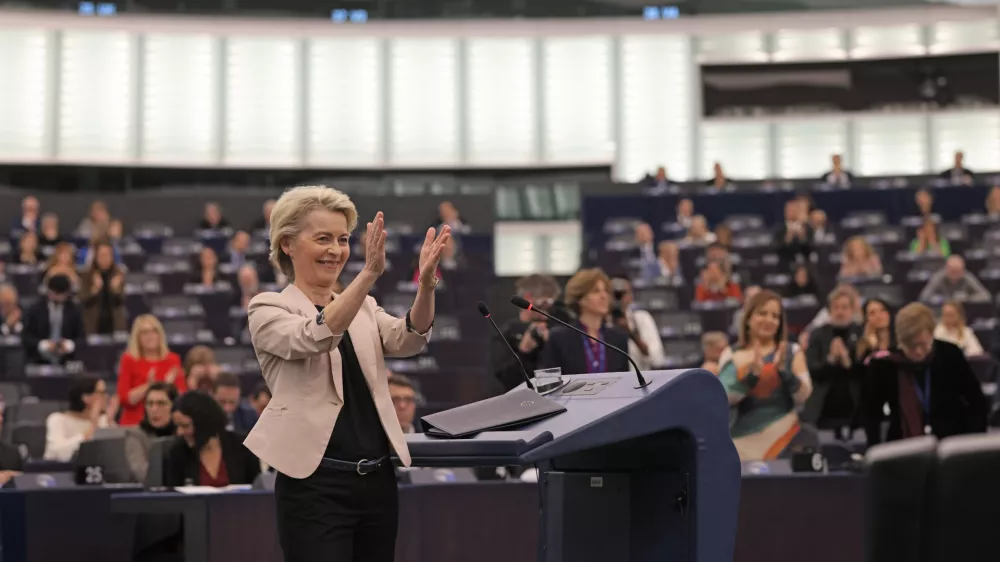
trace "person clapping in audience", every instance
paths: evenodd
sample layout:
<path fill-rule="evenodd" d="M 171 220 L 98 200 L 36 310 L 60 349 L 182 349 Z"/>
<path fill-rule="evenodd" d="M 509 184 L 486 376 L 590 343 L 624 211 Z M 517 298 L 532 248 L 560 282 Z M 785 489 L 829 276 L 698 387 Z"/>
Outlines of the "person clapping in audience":
<path fill-rule="evenodd" d="M 149 461 L 149 451 L 154 439 L 175 436 L 178 431 L 172 420 L 172 407 L 179 394 L 175 386 L 165 382 L 153 382 L 148 388 L 144 401 L 145 413 L 143 418 L 136 427 L 127 429 L 125 436 L 125 453 L 130 467 L 137 482 L 144 482 L 148 473 Z"/>
<path fill-rule="evenodd" d="M 940 439 L 955 435 L 987 431 L 988 406 L 979 382 L 963 352 L 954 344 L 934 339 L 935 322 L 933 313 L 926 305 L 911 302 L 896 314 L 895 328 L 899 351 L 874 356 L 869 363 L 865 379 L 862 416 L 869 446 L 880 443 L 924 435 L 933 435 Z M 883 438 L 881 427 L 886 403 L 890 412 L 888 431 Z"/>
<path fill-rule="evenodd" d="M 0 336 L 10 336 L 19 335 L 23 330 L 22 312 L 18 303 L 18 294 L 16 289 L 12 284 L 0 284 Z"/>
<path fill-rule="evenodd" d="M 812 385 L 804 355 L 787 341 L 785 316 L 780 297 L 771 291 L 762 290 L 746 303 L 742 317 L 737 348 L 732 357 L 722 368 L 719 377 L 726 390 L 731 408 L 731 433 L 741 460 L 771 460 L 777 458 L 791 446 L 800 430 L 796 407 L 804 403 L 812 393 Z"/>
<path fill-rule="evenodd" d="M 719 302 L 732 299 L 741 302 L 743 298 L 741 287 L 731 280 L 726 271 L 725 264 L 716 260 L 706 262 L 701 274 L 701 279 L 695 289 L 695 300 L 700 303 L 711 302 Z"/>
<path fill-rule="evenodd" d="M 107 241 L 97 243 L 94 247 L 95 258 L 82 277 L 79 298 L 83 311 L 84 328 L 87 335 L 100 334 L 108 334 L 125 331 L 127 327 L 124 299 L 124 284 L 125 272 L 115 264 L 112 246 Z"/>
<path fill-rule="evenodd" d="M 680 263 L 679 248 L 676 242 L 670 241 L 661 241 L 657 247 L 658 253 L 659 278 L 670 280 L 682 279 L 683 275 Z"/>
<path fill-rule="evenodd" d="M 64 412 L 56 412 L 49 415 L 46 421 L 46 444 L 43 459 L 65 462 L 69 462 L 77 452 L 81 444 L 92 439 L 97 429 L 111 426 L 116 413 L 117 400 L 109 401 L 105 381 L 92 377 L 78 377 L 72 380 L 69 390 L 69 409 Z"/>
<path fill-rule="evenodd" d="M 162 325 L 156 317 L 150 314 L 145 314 L 136 318 L 133 323 L 126 350 L 123 354 L 119 363 L 118 383 L 117 390 L 122 407 L 121 426 L 132 426 L 137 424 L 143 419 L 145 410 L 143 402 L 150 387 L 157 382 L 164 382 L 174 385 L 181 392 L 187 391 L 187 387 L 179 356 L 169 350 Z"/>
<path fill-rule="evenodd" d="M 240 438 L 226 430 L 227 418 L 222 408 L 210 395 L 196 391 L 184 394 L 177 400 L 173 414 L 173 421 L 177 428 L 178 437 L 168 450 L 165 458 L 163 475 L 164 485 L 169 487 L 194 486 L 225 487 L 231 485 L 251 485 L 260 473 L 260 462 L 242 443 Z"/>
<path fill-rule="evenodd" d="M 72 289 L 70 281 L 65 275 L 54 275 L 46 280 L 46 296 L 26 311 L 23 322 L 22 341 L 28 362 L 34 364 L 63 364 L 74 359 L 76 351 L 85 343 L 85 335 L 80 308 L 71 298 Z"/>
<path fill-rule="evenodd" d="M 202 248 L 199 254 L 198 261 L 191 276 L 191 282 L 198 285 L 211 288 L 220 280 L 218 268 L 219 262 L 216 252 L 211 248 L 206 246 Z"/>
<path fill-rule="evenodd" d="M 932 257 L 947 257 L 951 255 L 951 250 L 949 241 L 939 236 L 937 225 L 933 218 L 929 217 L 925 217 L 921 227 L 917 230 L 917 235 L 911 243 L 909 252 L 917 256 Z"/>
<path fill-rule="evenodd" d="M 964 307 L 960 302 L 952 300 L 944 303 L 941 309 L 941 318 L 934 330 L 934 339 L 949 342 L 959 347 L 967 357 L 979 356 L 984 354 L 984 350 L 974 331 L 968 327 Z"/>
<path fill-rule="evenodd" d="M 841 256 L 841 265 L 838 277 L 845 278 L 866 278 L 878 276 L 883 273 L 883 267 L 878 255 L 873 248 L 863 236 L 854 236 L 847 240 L 844 245 Z"/>
<path fill-rule="evenodd" d="M 707 221 L 705 217 L 701 215 L 695 215 L 691 220 L 691 224 L 686 235 L 681 242 L 686 245 L 701 246 L 705 246 L 716 242 L 716 235 L 709 230 Z"/>
<path fill-rule="evenodd" d="M 807 221 L 807 211 L 805 205 L 796 198 L 785 202 L 784 212 L 785 220 L 779 228 L 776 235 L 778 242 L 777 253 L 783 263 L 790 268 L 790 265 L 799 261 L 808 261 L 813 252 L 813 232 Z"/>
<path fill-rule="evenodd" d="M 838 154 L 834 154 L 831 158 L 832 169 L 821 177 L 822 181 L 828 185 L 843 188 L 849 188 L 854 181 L 854 177 L 852 173 L 843 168 L 842 157 Z"/>
<path fill-rule="evenodd" d="M 814 424 L 821 429 L 838 429 L 855 426 L 855 413 L 860 405 L 861 383 L 858 370 L 854 368 L 857 345 L 862 336 L 862 327 L 853 322 L 857 305 L 857 293 L 844 285 L 833 290 L 828 297 L 828 307 L 830 311 L 830 323 L 813 330 L 810 334 L 806 354 L 808 368 L 813 384 L 813 392 L 802 412 L 802 420 Z"/>
<path fill-rule="evenodd" d="M 865 301 L 863 309 L 864 323 L 862 336 L 858 342 L 855 357 L 858 364 L 866 364 L 873 355 L 886 353 L 895 350 L 896 346 L 894 333 L 892 327 L 892 316 L 889 305 L 880 299 L 870 298 Z"/>
<path fill-rule="evenodd" d="M 985 302 L 991 300 L 991 294 L 974 275 L 966 270 L 965 261 L 961 256 L 951 256 L 945 263 L 944 267 L 933 274 L 926 285 L 920 293 L 919 300 L 925 302 L 948 300 Z"/>
<path fill-rule="evenodd" d="M 12 257 L 12 262 L 21 265 L 37 265 L 43 262 L 43 256 L 39 246 L 39 241 L 38 236 L 35 232 L 29 231 L 24 231 L 20 236 L 18 243 L 18 249 Z"/>
<path fill-rule="evenodd" d="M 576 315 L 577 327 L 594 337 L 605 341 L 621 349 L 628 347 L 628 334 L 619 328 L 607 324 L 611 304 L 610 281 L 605 273 L 598 268 L 580 270 L 565 285 L 565 303 Z M 620 354 L 608 351 L 606 347 L 573 331 L 563 327 L 551 328 L 547 343 L 542 350 L 539 368 L 561 367 L 562 374 L 625 372 L 631 370 L 628 361 Z"/>

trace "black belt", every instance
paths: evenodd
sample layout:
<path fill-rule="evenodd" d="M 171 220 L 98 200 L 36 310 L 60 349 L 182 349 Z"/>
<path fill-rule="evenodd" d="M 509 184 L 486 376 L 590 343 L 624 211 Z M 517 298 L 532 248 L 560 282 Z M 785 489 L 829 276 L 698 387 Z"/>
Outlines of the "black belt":
<path fill-rule="evenodd" d="M 365 459 L 355 462 L 323 457 L 320 462 L 320 466 L 336 470 L 351 472 L 355 472 L 360 475 L 366 475 L 374 472 L 388 460 L 388 456 L 384 456 L 380 458 L 372 460 Z"/>

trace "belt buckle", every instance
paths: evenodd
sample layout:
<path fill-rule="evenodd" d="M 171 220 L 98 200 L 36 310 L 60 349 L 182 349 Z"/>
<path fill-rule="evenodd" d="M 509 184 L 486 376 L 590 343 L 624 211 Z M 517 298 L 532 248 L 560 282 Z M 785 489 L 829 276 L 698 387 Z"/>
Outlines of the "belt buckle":
<path fill-rule="evenodd" d="M 366 475 L 370 473 L 371 472 L 363 472 L 362 469 L 362 464 L 370 461 L 367 459 L 363 459 L 359 461 L 358 462 L 356 466 L 356 472 L 360 475 Z"/>

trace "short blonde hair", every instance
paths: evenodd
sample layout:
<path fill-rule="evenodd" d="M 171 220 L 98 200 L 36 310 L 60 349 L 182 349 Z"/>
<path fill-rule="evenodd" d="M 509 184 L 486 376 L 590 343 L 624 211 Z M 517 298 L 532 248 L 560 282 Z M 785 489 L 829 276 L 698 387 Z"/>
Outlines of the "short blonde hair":
<path fill-rule="evenodd" d="M 168 355 L 169 351 L 166 340 L 165 332 L 161 323 L 156 316 L 149 314 L 144 314 L 137 317 L 133 322 L 126 349 L 128 354 L 135 358 L 143 358 L 142 349 L 139 340 L 139 335 L 143 328 L 147 326 L 151 327 L 156 330 L 159 336 L 159 342 L 158 356 L 151 359 L 163 359 Z"/>
<path fill-rule="evenodd" d="M 301 186 L 287 189 L 276 202 L 270 216 L 270 248 L 269 261 L 291 281 L 294 281 L 294 272 L 290 258 L 280 247 L 284 240 L 297 236 L 301 231 L 301 221 L 310 212 L 317 209 L 325 209 L 331 212 L 342 213 L 346 218 L 348 231 L 352 232 L 356 228 L 358 215 L 355 205 L 347 195 L 338 190 L 324 186 Z"/>
<path fill-rule="evenodd" d="M 565 302 L 568 307 L 578 312 L 577 303 L 590 292 L 598 283 L 603 281 L 606 289 L 610 291 L 610 280 L 603 270 L 599 268 L 581 269 L 567 281 L 565 289 Z"/>
<path fill-rule="evenodd" d="M 900 309 L 896 316 L 895 322 L 896 338 L 898 343 L 903 346 L 910 346 L 916 337 L 925 332 L 933 333 L 936 323 L 933 311 L 922 303 L 913 302 Z"/>

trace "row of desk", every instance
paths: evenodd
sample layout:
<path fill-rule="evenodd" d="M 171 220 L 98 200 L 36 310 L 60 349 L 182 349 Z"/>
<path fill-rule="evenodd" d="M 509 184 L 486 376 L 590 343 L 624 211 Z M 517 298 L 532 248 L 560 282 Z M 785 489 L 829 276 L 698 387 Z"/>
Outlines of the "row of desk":
<path fill-rule="evenodd" d="M 138 518 L 158 520 L 160 528 L 183 527 L 185 562 L 280 562 L 282 557 L 276 534 L 273 494 L 266 490 L 192 496 L 175 492 L 142 492 L 110 488 L 79 488 L 29 491 L 0 490 L 0 527 L 2 562 L 124 562 L 132 560 Z M 536 484 L 499 482 L 403 486 L 400 490 L 400 518 L 396 562 L 521 562 L 535 559 L 538 540 L 539 496 Z M 812 562 L 839 562 L 863 559 L 864 477 L 854 475 L 791 475 L 783 476 L 748 476 L 743 479 L 735 560 L 739 562 L 766 562 L 807 558 Z"/>

